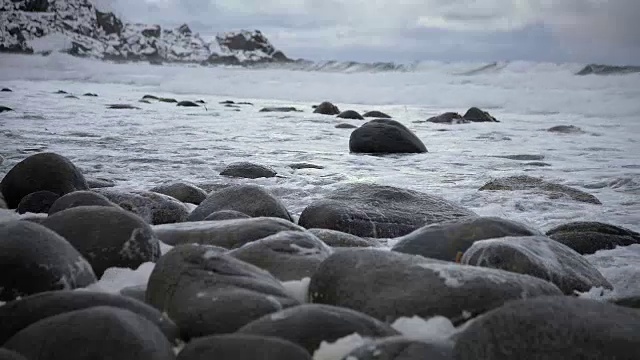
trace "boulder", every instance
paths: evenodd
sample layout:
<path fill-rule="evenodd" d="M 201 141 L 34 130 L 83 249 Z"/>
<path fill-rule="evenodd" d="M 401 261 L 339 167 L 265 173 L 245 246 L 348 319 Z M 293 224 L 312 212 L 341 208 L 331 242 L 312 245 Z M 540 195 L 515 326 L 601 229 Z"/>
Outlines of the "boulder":
<path fill-rule="evenodd" d="M 203 221 L 225 220 L 238 219 L 247 219 L 251 217 L 241 212 L 233 210 L 221 210 L 212 213 L 207 216 Z"/>
<path fill-rule="evenodd" d="M 212 213 L 221 210 L 233 210 L 241 212 L 253 217 L 276 217 L 291 221 L 291 216 L 281 201 L 273 196 L 265 188 L 255 185 L 237 185 L 228 187 L 212 193 L 195 209 L 191 213 L 186 220 L 191 221 L 201 221 Z"/>
<path fill-rule="evenodd" d="M 298 224 L 308 229 L 313 228 L 322 228 L 336 230 L 362 237 L 381 238 L 393 238 L 407 234 L 425 225 L 456 219 L 477 216 L 473 212 L 439 197 L 415 191 L 374 184 L 358 183 L 345 185 L 326 195 L 324 199 L 313 202 L 302 212 Z"/>
<path fill-rule="evenodd" d="M 459 114 L 455 112 L 448 112 L 432 117 L 426 120 L 426 122 L 438 123 L 453 124 L 460 124 L 469 123 L 470 121 L 465 119 Z"/>
<path fill-rule="evenodd" d="M 119 294 L 125 297 L 128 297 L 137 300 L 141 302 L 146 302 L 146 284 L 143 285 L 131 286 L 129 286 L 124 288 L 119 291 Z"/>
<path fill-rule="evenodd" d="M 361 115 L 365 118 L 369 117 L 378 118 L 392 118 L 391 116 L 383 112 L 374 110 L 375 111 L 368 111 Z"/>
<path fill-rule="evenodd" d="M 358 128 L 358 126 L 351 124 L 345 123 L 341 123 L 336 125 L 333 127 L 340 129 L 353 129 Z"/>
<path fill-rule="evenodd" d="M 161 97 L 157 99 L 159 102 L 170 103 L 178 103 L 178 101 L 176 99 L 172 98 L 167 98 Z"/>
<path fill-rule="evenodd" d="M 293 164 L 289 164 L 289 166 L 290 168 L 295 170 L 302 169 L 324 169 L 325 167 L 323 166 L 310 163 L 291 163 Z"/>
<path fill-rule="evenodd" d="M 464 119 L 471 122 L 499 122 L 487 112 L 480 109 L 476 107 L 471 107 L 463 116 Z"/>
<path fill-rule="evenodd" d="M 0 113 L 6 112 L 13 111 L 13 109 L 5 106 L 0 105 Z"/>
<path fill-rule="evenodd" d="M 91 189 L 100 188 L 111 187 L 115 187 L 115 182 L 111 180 L 96 178 L 86 178 L 87 183 L 89 188 Z"/>
<path fill-rule="evenodd" d="M 138 110 L 142 108 L 135 106 L 134 106 L 130 104 L 108 104 L 106 105 L 108 109 L 114 109 L 118 110 L 131 109 Z"/>
<path fill-rule="evenodd" d="M 176 106 L 187 107 L 197 107 L 201 106 L 192 101 L 181 101 L 176 103 Z"/>
<path fill-rule="evenodd" d="M 0 91 L 1 92 L 11 92 L 13 91 L 9 88 L 2 88 Z"/>
<path fill-rule="evenodd" d="M 588 291 L 593 287 L 602 287 L 612 289 L 611 285 L 593 265 L 575 251 L 564 245 L 544 236 L 529 236 L 527 237 L 506 237 L 475 242 L 464 254 L 461 260 L 462 263 L 472 265 L 504 270 L 534 276 L 552 282 L 567 295 L 571 295 L 577 291 L 584 292 Z"/>
<path fill-rule="evenodd" d="M 105 360 L 110 359 L 169 360 L 175 359 L 172 346 L 154 323 L 135 313 L 124 309 L 106 306 L 99 306 L 56 315 L 37 322 L 19 332 L 6 342 L 4 346 L 21 354 L 30 359 L 48 360 L 69 359 L 84 359 Z"/>
<path fill-rule="evenodd" d="M 82 256 L 69 242 L 59 235 L 43 226 L 29 221 L 7 221 L 0 223 L 0 301 L 10 301 L 16 298 L 51 290 L 61 290 L 85 287 L 97 281 L 89 263 Z"/>
<path fill-rule="evenodd" d="M 189 214 L 189 210 L 183 203 L 172 197 L 154 192 L 134 190 L 129 191 L 107 188 L 102 188 L 94 190 L 122 208 L 130 212 L 139 216 L 148 223 L 152 225 L 182 222 L 186 220 Z"/>
<path fill-rule="evenodd" d="M 7 349 L 1 348 L 0 349 L 0 360 L 28 360 L 20 354 L 16 352 Z"/>
<path fill-rule="evenodd" d="M 327 115 L 336 115 L 340 114 L 340 111 L 338 107 L 331 103 L 327 101 L 323 102 L 315 108 L 313 112 L 315 113 Z"/>
<path fill-rule="evenodd" d="M 52 215 L 61 211 L 72 208 L 82 206 L 109 206 L 119 208 L 118 206 L 110 201 L 104 196 L 92 191 L 75 191 L 58 198 L 49 209 L 48 214 Z"/>
<path fill-rule="evenodd" d="M 349 144 L 349 148 L 352 153 L 376 153 L 380 154 L 401 153 L 424 153 L 428 151 L 422 142 L 413 132 L 397 121 L 389 119 L 374 119 L 362 125 L 351 133 Z"/>
<path fill-rule="evenodd" d="M 549 132 L 563 134 L 581 134 L 585 133 L 582 129 L 576 126 L 572 125 L 557 125 L 559 126 L 554 126 L 546 130 Z"/>
<path fill-rule="evenodd" d="M 88 92 L 89 93 L 84 93 L 83 96 L 88 97 L 98 97 L 98 95 L 97 94 Z"/>
<path fill-rule="evenodd" d="M 511 302 L 482 316 L 465 328 L 458 337 L 454 350 L 455 360 L 531 360 L 606 359 L 629 360 L 637 359 L 638 353 L 637 345 L 640 341 L 640 312 L 603 302 L 567 297 L 542 297 Z"/>
<path fill-rule="evenodd" d="M 438 315 L 449 318 L 454 324 L 459 324 L 477 315 L 500 306 L 510 300 L 547 295 L 562 295 L 561 291 L 554 285 L 548 282 L 534 277 L 498 270 L 469 266 L 429 259 L 423 257 L 373 249 L 347 249 L 334 253 L 322 263 L 311 279 L 309 291 L 311 302 L 345 307 L 359 311 L 386 322 L 391 322 L 400 317 L 418 316 L 427 318 Z"/>
<path fill-rule="evenodd" d="M 61 196 L 68 193 L 78 190 L 87 190 L 88 188 L 85 178 L 80 171 L 73 163 L 63 156 L 53 153 L 39 153 L 30 156 L 15 165 L 4 177 L 0 183 L 0 189 L 9 208 L 15 209 L 23 197 L 32 193 L 43 190 L 48 190 Z"/>
<path fill-rule="evenodd" d="M 394 251 L 447 261 L 457 261 L 462 254 L 477 241 L 481 240 L 499 238 L 510 236 L 524 236 L 541 235 L 541 233 L 517 222 L 495 217 L 477 217 L 450 221 L 426 226 L 404 236 L 400 237 L 392 249 Z"/>
<path fill-rule="evenodd" d="M 293 107 L 267 107 L 260 109 L 259 112 L 302 112 L 302 110 L 298 110 L 297 108 Z"/>
<path fill-rule="evenodd" d="M 618 246 L 627 246 L 640 243 L 640 234 L 634 231 L 621 227 L 609 224 L 598 222 L 585 222 L 581 221 L 561 225 L 547 231 L 546 235 L 552 239 L 566 245 L 580 254 L 592 254 L 600 250 L 607 250 L 614 249 Z"/>
<path fill-rule="evenodd" d="M 353 350 L 341 359 L 344 360 L 351 360 L 355 359 L 362 360 L 454 360 L 452 348 L 444 346 L 432 344 L 425 341 L 415 340 L 399 336 L 395 336 L 369 342 Z"/>
<path fill-rule="evenodd" d="M 218 246 L 230 249 L 240 247 L 249 242 L 261 239 L 279 232 L 291 230 L 298 231 L 305 231 L 303 228 L 289 221 L 280 218 L 259 217 L 255 218 L 201 221 L 173 224 L 157 225 L 152 228 L 157 237 L 164 243 L 173 246 L 183 244 L 195 243 Z"/>
<path fill-rule="evenodd" d="M 524 175 L 518 175 L 492 180 L 479 189 L 481 191 L 490 190 L 495 191 L 499 190 L 508 191 L 531 191 L 546 194 L 552 199 L 565 198 L 580 202 L 600 205 L 601 203 L 595 196 L 580 190 L 564 185 L 548 182 L 542 179 Z"/>
<path fill-rule="evenodd" d="M 371 317 L 353 310 L 334 306 L 315 304 L 304 304 L 279 311 L 270 315 L 264 316 L 244 326 L 238 330 L 238 334 L 248 334 L 275 337 L 287 340 L 302 346 L 310 353 L 314 353 L 323 341 L 332 342 L 357 332 L 362 337 L 385 337 L 398 335 L 398 332 L 386 324 Z"/>
<path fill-rule="evenodd" d="M 224 334 L 204 337 L 192 340 L 180 351 L 177 360 L 206 360 L 210 359 L 223 360 L 242 360 L 246 359 L 275 360 L 312 360 L 311 356 L 304 348 L 289 341 L 273 337 L 269 337 L 243 334 Z"/>
<path fill-rule="evenodd" d="M 274 170 L 269 167 L 261 165 L 248 162 L 236 162 L 228 165 L 219 175 L 233 177 L 254 179 L 259 178 L 267 178 L 274 177 L 278 174 Z"/>
<path fill-rule="evenodd" d="M 207 193 L 203 190 L 193 185 L 182 182 L 173 183 L 157 186 L 149 190 L 150 191 L 170 196 L 184 203 L 189 203 L 197 205 L 206 199 Z"/>
<path fill-rule="evenodd" d="M 88 260 L 97 276 L 101 277 L 105 270 L 111 267 L 116 267 L 136 269 L 145 262 L 154 262 L 160 255 L 160 248 L 159 243 L 150 226 L 139 217 L 115 207 L 95 206 L 80 206 L 58 212 L 43 220 L 42 225 L 56 232 L 68 241 Z"/>
<path fill-rule="evenodd" d="M 381 245 L 373 239 L 366 239 L 350 234 L 335 230 L 316 228 L 308 229 L 309 232 L 317 237 L 329 246 L 334 247 L 376 247 Z"/>
<path fill-rule="evenodd" d="M 337 115 L 338 118 L 349 119 L 353 119 L 362 120 L 365 118 L 357 112 L 353 110 L 346 110 Z"/>
<path fill-rule="evenodd" d="M 49 209 L 53 204 L 60 196 L 57 194 L 47 190 L 42 190 L 29 194 L 22 198 L 16 209 L 19 214 L 32 213 L 48 213 Z"/>

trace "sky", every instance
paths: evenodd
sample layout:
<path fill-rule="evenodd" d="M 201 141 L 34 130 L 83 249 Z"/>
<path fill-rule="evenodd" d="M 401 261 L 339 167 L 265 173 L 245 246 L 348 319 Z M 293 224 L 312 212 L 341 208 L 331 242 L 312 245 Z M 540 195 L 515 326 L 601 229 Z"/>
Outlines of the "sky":
<path fill-rule="evenodd" d="M 602 63 L 624 65 L 640 65 L 640 0 L 97 0 L 101 7 L 110 9 L 129 22 L 153 23 L 173 27 L 185 23 L 202 35 L 213 35 L 218 32 L 246 29 L 259 29 L 279 49 L 292 58 L 370 62 L 455 61 L 479 62 L 521 60 L 552 62 Z"/>

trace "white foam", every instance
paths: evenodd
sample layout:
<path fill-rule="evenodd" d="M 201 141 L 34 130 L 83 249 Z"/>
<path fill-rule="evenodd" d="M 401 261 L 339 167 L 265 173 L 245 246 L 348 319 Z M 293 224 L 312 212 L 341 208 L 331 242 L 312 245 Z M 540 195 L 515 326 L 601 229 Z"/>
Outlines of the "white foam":
<path fill-rule="evenodd" d="M 322 341 L 319 348 L 313 353 L 313 360 L 339 360 L 357 348 L 367 343 L 367 340 L 359 335 L 355 333 L 339 339 L 333 342 Z"/>
<path fill-rule="evenodd" d="M 86 290 L 96 291 L 110 293 L 118 293 L 123 289 L 127 287 L 146 285 L 155 265 L 154 263 L 148 262 L 140 265 L 137 269 L 119 268 L 108 268 L 98 282 L 87 287 Z"/>
<path fill-rule="evenodd" d="M 624 247 L 619 246 L 611 250 L 601 250 L 593 254 L 585 255 L 585 258 L 594 265 L 613 286 L 613 290 L 594 288 L 580 296 L 584 297 L 598 299 L 618 299 L 628 297 L 640 297 L 640 244 L 636 244 Z"/>
<path fill-rule="evenodd" d="M 305 303 L 309 302 L 309 293 L 308 295 L 310 281 L 311 281 L 310 277 L 306 277 L 300 280 L 294 280 L 290 281 L 282 282 L 282 284 L 289 295 L 301 303 Z"/>
<path fill-rule="evenodd" d="M 439 344 L 448 346 L 453 344 L 452 337 L 459 332 L 447 317 L 436 316 L 426 320 L 417 316 L 409 318 L 407 317 L 402 317 L 396 320 L 391 326 L 407 338 L 428 342 L 434 344 Z"/>

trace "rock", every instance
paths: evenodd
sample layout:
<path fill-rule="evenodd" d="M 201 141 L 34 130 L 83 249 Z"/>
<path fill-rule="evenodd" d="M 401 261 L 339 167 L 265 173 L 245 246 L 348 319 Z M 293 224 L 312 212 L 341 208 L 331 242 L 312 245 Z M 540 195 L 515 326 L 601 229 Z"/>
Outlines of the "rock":
<path fill-rule="evenodd" d="M 182 244 L 195 243 L 218 246 L 229 249 L 240 247 L 249 242 L 261 239 L 279 232 L 291 230 L 298 231 L 304 231 L 303 228 L 289 221 L 279 218 L 257 217 L 255 218 L 206 221 L 200 221 L 172 224 L 154 226 L 153 229 L 157 237 L 164 243 L 172 246 Z"/>
<path fill-rule="evenodd" d="M 48 211 L 49 215 L 52 215 L 61 211 L 72 208 L 82 206 L 109 206 L 119 208 L 118 206 L 110 201 L 104 196 L 92 191 L 75 191 L 58 198 L 52 205 Z"/>
<path fill-rule="evenodd" d="M 42 225 L 56 232 L 67 240 L 88 260 L 97 276 L 101 277 L 106 269 L 113 267 L 136 269 L 145 262 L 155 262 L 160 255 L 159 243 L 150 226 L 139 217 L 115 207 L 97 206 L 80 206 L 58 212 L 43 220 Z"/>
<path fill-rule="evenodd" d="M 583 255 L 592 254 L 600 250 L 605 250 L 614 249 L 618 246 L 627 246 L 640 243 L 640 234 L 634 231 L 621 227 L 609 224 L 598 222 L 573 222 L 567 224 L 561 225 L 550 230 L 546 234 L 550 238 L 563 244 Z"/>
<path fill-rule="evenodd" d="M 325 101 L 326 102 L 323 102 L 314 109 L 313 113 L 315 113 L 327 115 L 336 115 L 340 114 L 340 111 L 338 107 L 333 104 L 329 102 Z"/>
<path fill-rule="evenodd" d="M 453 204 L 442 198 L 410 190 L 374 184 L 358 183 L 345 185 L 327 194 L 325 198 L 314 202 L 304 209 L 298 222 L 302 226 L 308 229 L 313 228 L 322 228 L 336 230 L 362 237 L 381 238 L 393 238 L 407 234 L 425 225 L 461 218 L 476 216 L 473 212 L 460 206 Z"/>
<path fill-rule="evenodd" d="M 0 155 L 0 165 L 2 165 L 3 164 L 5 159 L 4 158 L 4 157 Z"/>
<path fill-rule="evenodd" d="M 322 261 L 333 252 L 325 243 L 309 232 L 303 231 L 282 231 L 259 240 L 253 241 L 231 251 L 228 254 L 238 259 L 256 266 L 267 271 L 281 281 L 299 280 L 306 277 L 311 277 Z"/>
<path fill-rule="evenodd" d="M 640 296 L 633 296 L 629 297 L 624 297 L 617 299 L 610 301 L 616 305 L 635 309 L 640 309 Z"/>
<path fill-rule="evenodd" d="M 28 360 L 20 354 L 16 352 L 7 349 L 1 348 L 0 349 L 0 360 Z"/>
<path fill-rule="evenodd" d="M 500 308 L 494 310 L 470 324 L 458 337 L 454 350 L 455 360 L 510 360 L 514 359 L 529 360 L 539 359 L 554 360 L 577 359 L 637 359 L 637 345 L 640 341 L 640 313 L 636 310 L 620 307 L 603 302 L 567 297 L 543 297 L 512 302 Z"/>
<path fill-rule="evenodd" d="M 475 122 L 498 122 L 496 119 L 487 112 L 480 109 L 476 107 L 471 107 L 463 116 L 464 119 L 468 121 Z"/>
<path fill-rule="evenodd" d="M 308 352 L 300 346 L 285 340 L 273 337 L 269 337 L 241 334 L 224 334 L 204 337 L 192 340 L 180 351 L 177 360 L 205 360 L 209 359 L 224 360 L 241 360 L 246 359 L 275 360 L 313 360 Z"/>
<path fill-rule="evenodd" d="M 369 117 L 378 118 L 388 118 L 388 119 L 392 118 L 391 116 L 383 112 L 374 110 L 375 111 L 368 111 L 361 115 L 365 118 Z"/>
<path fill-rule="evenodd" d="M 365 118 L 357 112 L 353 110 L 346 110 L 337 115 L 338 118 L 351 119 L 363 120 Z"/>
<path fill-rule="evenodd" d="M 19 214 L 32 213 L 48 213 L 49 209 L 52 205 L 60 196 L 57 194 L 47 190 L 42 190 L 29 194 L 22 198 L 20 202 L 17 207 L 17 211 Z"/>
<path fill-rule="evenodd" d="M 13 109 L 5 106 L 0 105 L 0 113 L 4 112 L 13 111 Z"/>
<path fill-rule="evenodd" d="M 581 134 L 585 132 L 580 128 L 576 126 L 570 125 L 557 125 L 546 130 L 549 132 L 565 134 Z"/>
<path fill-rule="evenodd" d="M 169 103 L 178 103 L 178 101 L 176 99 L 172 98 L 166 98 L 160 97 L 156 99 L 160 102 Z"/>
<path fill-rule="evenodd" d="M 94 93 L 86 93 L 84 94 L 83 95 L 83 96 L 90 97 L 98 97 L 98 95 Z"/>
<path fill-rule="evenodd" d="M 362 337 L 385 337 L 398 335 L 398 332 L 386 324 L 359 312 L 344 308 L 318 304 L 303 304 L 264 316 L 244 326 L 238 330 L 238 334 L 248 334 L 275 337 L 287 340 L 302 346 L 310 353 L 314 352 L 323 341 L 332 342 L 357 332 Z"/>
<path fill-rule="evenodd" d="M 429 258 L 447 261 L 459 262 L 459 257 L 477 241 L 481 240 L 499 238 L 510 236 L 525 236 L 542 235 L 537 231 L 533 230 L 522 224 L 497 217 L 477 217 L 455 220 L 425 226 L 411 233 L 396 239 L 398 240 L 391 250 L 414 255 L 419 255 Z"/>
<path fill-rule="evenodd" d="M 402 124 L 394 120 L 386 119 L 375 119 L 364 124 L 352 132 L 349 141 L 349 148 L 352 153 L 381 153 L 385 154 L 394 153 L 424 153 L 428 151 L 425 146 L 417 136 Z"/>
<path fill-rule="evenodd" d="M 266 166 L 261 165 L 248 162 L 237 162 L 228 165 L 219 175 L 225 176 L 254 179 L 259 178 L 267 178 L 274 177 L 278 174 L 274 170 Z"/>
<path fill-rule="evenodd" d="M 201 106 L 196 103 L 191 101 L 179 101 L 181 102 L 177 102 L 176 106 L 189 107 L 198 107 Z"/>
<path fill-rule="evenodd" d="M 63 90 L 58 90 L 54 93 L 57 94 L 67 94 L 69 93 Z"/>
<path fill-rule="evenodd" d="M 6 348 L 14 350 L 31 359 L 47 360 L 68 359 L 93 359 L 98 360 L 134 358 L 140 360 L 170 360 L 175 359 L 172 347 L 165 337 L 155 325 L 147 319 L 128 310 L 105 306 L 99 306 L 65 313 L 44 319 L 22 330 L 4 344 Z M 56 341 L 51 341 L 52 336 Z"/>
<path fill-rule="evenodd" d="M 112 109 L 141 109 L 138 107 L 134 106 L 130 104 L 109 104 L 108 103 L 107 108 Z"/>
<path fill-rule="evenodd" d="M 342 123 L 335 125 L 335 128 L 342 129 L 351 129 L 358 128 L 358 126 L 346 123 Z"/>
<path fill-rule="evenodd" d="M 529 191 L 540 192 L 548 195 L 551 199 L 566 198 L 576 201 L 600 205 L 601 203 L 596 197 L 588 193 L 564 185 L 548 182 L 542 179 L 523 175 L 494 179 L 480 188 L 479 191 L 490 190 L 519 191 Z"/>
<path fill-rule="evenodd" d="M 189 214 L 188 208 L 182 203 L 172 197 L 154 192 L 133 190 L 129 190 L 131 191 L 106 188 L 94 189 L 98 193 L 104 196 L 112 202 L 118 205 L 124 209 L 137 215 L 150 224 L 159 224 L 176 223 L 185 221 Z"/>
<path fill-rule="evenodd" d="M 9 88 L 2 88 L 0 91 L 1 92 L 11 92 L 13 91 Z"/>
<path fill-rule="evenodd" d="M 438 123 L 455 124 L 460 124 L 469 123 L 469 120 L 465 120 L 461 115 L 455 112 L 448 112 L 432 117 L 426 120 L 426 122 Z"/>
<path fill-rule="evenodd" d="M 241 219 L 247 219 L 251 217 L 241 212 L 233 210 L 221 210 L 212 213 L 205 218 L 204 221 L 222 220 Z"/>
<path fill-rule="evenodd" d="M 635 73 L 640 72 L 640 66 L 618 66 L 612 65 L 592 64 L 588 64 L 578 72 L 575 74 L 581 76 L 593 74 L 598 75 L 615 75 Z"/>
<path fill-rule="evenodd" d="M 122 296 L 131 298 L 139 301 L 145 303 L 146 299 L 146 284 L 143 285 L 131 286 L 121 289 L 119 293 Z"/>
<path fill-rule="evenodd" d="M 568 247 L 544 236 L 529 236 L 527 237 L 506 237 L 475 242 L 464 254 L 461 260 L 463 264 L 499 269 L 534 276 L 546 280 L 554 284 L 567 295 L 572 295 L 577 291 L 584 292 L 588 291 L 593 287 L 600 287 L 612 289 L 611 285 L 594 266 L 579 254 Z"/>
<path fill-rule="evenodd" d="M 431 360 L 453 360 L 453 353 L 451 348 L 445 346 L 432 344 L 425 341 L 415 340 L 399 336 L 394 336 L 367 343 L 355 349 L 341 359 L 344 360 L 350 360 L 354 359 L 363 360 L 422 360 L 426 359 Z"/>
<path fill-rule="evenodd" d="M 298 305 L 297 301 L 289 297 L 281 283 L 265 271 L 220 252 L 217 249 L 201 245 L 181 245 L 175 247 L 159 259 L 150 277 L 146 293 L 147 302 L 169 316 L 179 327 L 183 337 L 188 338 L 234 332 L 244 325 L 260 317 L 291 306 Z"/>
<path fill-rule="evenodd" d="M 258 111 L 261 112 L 302 112 L 302 110 L 298 110 L 297 108 L 293 107 L 265 107 Z"/>
<path fill-rule="evenodd" d="M 206 199 L 207 193 L 203 190 L 193 185 L 182 182 L 173 183 L 157 186 L 149 190 L 150 191 L 170 196 L 184 203 L 199 204 Z"/>
<path fill-rule="evenodd" d="M 147 94 L 142 97 L 143 100 L 159 100 L 159 97 L 152 95 Z"/>
<path fill-rule="evenodd" d="M 314 228 L 307 230 L 328 245 L 332 247 L 376 247 L 380 245 L 373 240 L 369 240 L 353 235 L 339 231 L 327 229 Z"/>
<path fill-rule="evenodd" d="M 61 196 L 68 193 L 78 190 L 87 190 L 88 188 L 85 178 L 80 171 L 73 163 L 63 156 L 53 153 L 39 153 L 30 156 L 15 165 L 5 176 L 0 183 L 0 189 L 10 209 L 15 209 L 23 197 L 31 193 L 43 190 L 48 190 Z"/>
<path fill-rule="evenodd" d="M 294 164 L 290 164 L 289 167 L 295 170 L 302 169 L 324 169 L 325 167 L 323 166 L 310 163 L 292 163 Z"/>
<path fill-rule="evenodd" d="M 152 103 L 148 100 L 142 99 L 137 101 L 141 103 L 149 104 Z"/>
<path fill-rule="evenodd" d="M 520 154 L 516 155 L 509 155 L 493 156 L 499 158 L 503 158 L 512 160 L 529 161 L 542 160 L 546 157 L 543 155 L 537 155 L 523 154 Z"/>
<path fill-rule="evenodd" d="M 127 310 L 142 316 L 156 325 L 170 342 L 174 342 L 180 337 L 176 325 L 168 318 L 152 307 L 142 302 L 118 295 L 89 291 L 75 291 L 65 290 L 63 291 L 50 291 L 41 293 L 10 302 L 0 307 L 0 318 L 4 319 L 0 326 L 0 344 L 4 343 L 15 334 L 33 324 L 50 317 L 78 310 L 100 306 L 108 306 Z"/>
<path fill-rule="evenodd" d="M 111 187 L 115 187 L 116 183 L 111 180 L 96 178 L 86 178 L 87 183 L 89 188 L 91 189 L 100 188 Z"/>
<path fill-rule="evenodd" d="M 456 264 L 383 250 L 367 249 L 346 249 L 334 253 L 322 263 L 311 279 L 309 290 L 310 302 L 340 306 L 357 310 L 386 322 L 391 322 L 400 317 L 418 316 L 427 318 L 438 315 L 447 317 L 455 324 L 459 324 L 479 314 L 500 306 L 509 300 L 546 295 L 561 295 L 560 289 L 548 282 L 534 277 L 497 270 Z"/>
<path fill-rule="evenodd" d="M 212 193 L 189 215 L 187 221 L 201 221 L 212 213 L 221 210 L 233 210 L 238 211 L 253 217 L 277 217 L 292 221 L 290 214 L 281 201 L 270 194 L 262 187 L 255 185 L 237 185 L 228 187 Z"/>
<path fill-rule="evenodd" d="M 16 298 L 51 290 L 73 289 L 87 286 L 95 282 L 96 278 L 89 264 L 68 241 L 54 232 L 38 224 L 28 221 L 8 221 L 0 223 L 0 301 L 9 301 Z"/>

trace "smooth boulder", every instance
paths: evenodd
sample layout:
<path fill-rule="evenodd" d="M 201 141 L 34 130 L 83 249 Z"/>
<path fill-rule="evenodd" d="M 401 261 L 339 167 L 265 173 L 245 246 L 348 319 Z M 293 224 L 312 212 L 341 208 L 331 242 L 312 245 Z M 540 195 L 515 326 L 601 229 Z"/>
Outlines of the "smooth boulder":
<path fill-rule="evenodd" d="M 584 132 L 582 129 L 576 126 L 572 125 L 557 125 L 547 129 L 548 132 L 564 134 L 583 134 Z"/>
<path fill-rule="evenodd" d="M 154 192 L 134 190 L 130 191 L 110 188 L 102 188 L 94 190 L 122 208 L 130 212 L 139 216 L 148 223 L 152 225 L 182 222 L 186 220 L 189 214 L 189 210 L 183 203 L 172 197 Z"/>
<path fill-rule="evenodd" d="M 386 118 L 391 118 L 391 116 L 383 112 L 375 110 L 371 111 L 368 111 L 361 115 L 366 118 L 366 117 L 381 118 L 381 119 Z"/>
<path fill-rule="evenodd" d="M 345 123 L 341 123 L 334 126 L 334 127 L 338 129 L 354 129 L 358 128 L 358 126 L 351 124 Z"/>
<path fill-rule="evenodd" d="M 197 107 L 201 106 L 192 101 L 184 100 L 185 101 L 180 101 L 176 103 L 176 106 L 187 107 Z"/>
<path fill-rule="evenodd" d="M 224 176 L 233 177 L 254 179 L 259 178 L 269 178 L 274 177 L 278 174 L 274 170 L 269 167 L 262 165 L 252 163 L 248 162 L 237 162 L 228 165 L 221 171 L 220 175 Z"/>
<path fill-rule="evenodd" d="M 472 107 L 462 116 L 465 120 L 473 122 L 499 122 L 487 112 L 480 109 L 476 107 Z"/>
<path fill-rule="evenodd" d="M 397 121 L 389 119 L 374 119 L 362 125 L 351 133 L 349 144 L 349 148 L 352 153 L 370 153 L 381 154 L 404 153 L 424 153 L 428 151 L 423 143 L 413 132 Z"/>
<path fill-rule="evenodd" d="M 552 199 L 558 199 L 565 198 L 576 201 L 599 205 L 602 203 L 594 196 L 585 192 L 568 186 L 545 181 L 544 179 L 523 175 L 518 175 L 492 180 L 479 189 L 481 191 L 531 191 L 545 194 Z"/>
<path fill-rule="evenodd" d="M 260 109 L 259 112 L 300 112 L 302 111 L 294 107 L 267 107 Z"/>
<path fill-rule="evenodd" d="M 640 234 L 634 231 L 615 225 L 598 222 L 586 222 L 583 221 L 564 224 L 551 229 L 545 234 L 555 240 L 571 248 L 582 255 L 592 254 L 600 250 L 607 250 L 614 249 L 618 246 L 627 246 L 640 243 Z"/>
<path fill-rule="evenodd" d="M 436 123 L 453 124 L 462 124 L 469 123 L 469 121 L 465 119 L 459 114 L 455 112 L 448 112 L 432 117 L 426 120 L 426 122 Z"/>
<path fill-rule="evenodd" d="M 340 112 L 339 108 L 330 102 L 326 101 L 320 104 L 314 109 L 313 113 L 315 113 L 327 115 L 336 115 L 340 114 Z"/>
<path fill-rule="evenodd" d="M 57 194 L 47 190 L 42 190 L 29 194 L 22 198 L 20 202 L 17 207 L 16 211 L 20 214 L 31 213 L 47 213 L 53 204 L 60 196 Z"/>
<path fill-rule="evenodd" d="M 289 341 L 273 337 L 260 336 L 243 334 L 226 334 L 198 338 L 190 341 L 180 352 L 176 360 L 247 360 L 251 359 L 270 360 L 312 360 L 311 356 L 304 348 Z"/>
<path fill-rule="evenodd" d="M 312 228 L 307 230 L 329 246 L 334 247 L 376 247 L 381 245 L 376 240 L 372 239 L 366 239 L 350 234 L 335 230 L 316 228 Z"/>
<path fill-rule="evenodd" d="M 363 120 L 365 118 L 356 111 L 352 110 L 345 110 L 347 111 L 342 111 L 341 113 L 337 115 L 338 118 L 349 119 Z"/>
<path fill-rule="evenodd" d="M 355 359 L 360 360 L 454 360 L 452 348 L 446 346 L 433 344 L 423 341 L 411 339 L 400 336 L 396 336 L 369 342 L 353 350 L 341 359 L 344 360 L 351 360 Z"/>
<path fill-rule="evenodd" d="M 241 212 L 233 210 L 220 210 L 212 213 L 207 216 L 203 221 L 223 220 L 240 219 L 246 219 L 251 218 L 250 216 Z"/>
<path fill-rule="evenodd" d="M 104 196 L 92 191 L 75 191 L 58 198 L 49 209 L 48 213 L 51 215 L 67 209 L 82 206 L 104 206 L 119 207 Z"/>
<path fill-rule="evenodd" d="M 172 197 L 184 203 L 189 203 L 193 204 L 198 205 L 207 198 L 207 193 L 203 190 L 193 185 L 188 184 L 183 182 L 174 183 L 157 186 L 149 190 L 151 191 Z"/>

